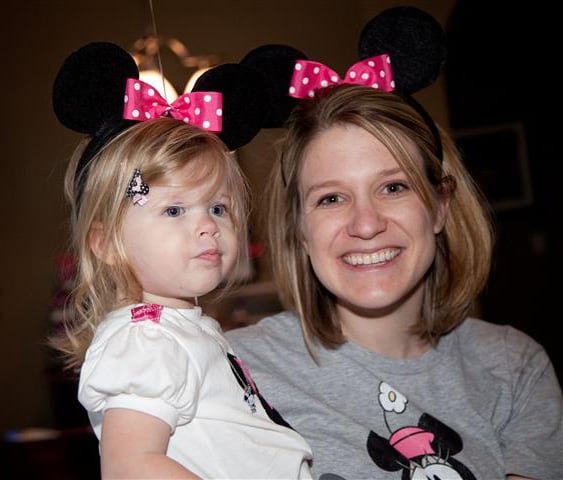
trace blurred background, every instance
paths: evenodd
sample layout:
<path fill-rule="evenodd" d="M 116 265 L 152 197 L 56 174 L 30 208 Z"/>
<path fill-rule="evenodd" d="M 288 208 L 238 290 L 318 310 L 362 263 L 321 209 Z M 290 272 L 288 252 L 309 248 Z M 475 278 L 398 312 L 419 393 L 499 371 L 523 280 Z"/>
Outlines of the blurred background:
<path fill-rule="evenodd" d="M 556 333 L 558 318 L 555 248 L 561 238 L 555 227 L 562 203 L 554 167 L 562 155 L 555 150 L 560 121 L 556 122 L 555 102 L 558 95 L 554 70 L 554 17 L 541 1 L 519 6 L 507 1 L 422 0 L 407 2 L 384 0 L 254 0 L 195 2 L 184 0 L 153 0 L 158 32 L 179 42 L 188 51 L 175 50 L 171 44 L 162 49 L 165 76 L 180 93 L 191 74 L 207 63 L 238 62 L 251 48 L 268 43 L 288 43 L 342 74 L 357 60 L 357 40 L 363 24 L 387 7 L 408 4 L 427 10 L 441 22 L 448 33 L 449 61 L 438 82 L 415 95 L 439 124 L 455 133 L 469 166 L 495 208 L 497 242 L 493 274 L 477 310 L 482 319 L 511 324 L 528 333 L 545 346 L 562 378 L 561 334 Z M 58 372 L 56 359 L 45 346 L 45 337 L 57 327 L 72 265 L 65 253 L 67 241 L 67 212 L 62 191 L 65 165 L 80 136 L 60 126 L 51 110 L 51 85 L 63 59 L 72 51 L 91 41 L 113 41 L 133 53 L 141 45 L 136 42 L 152 32 L 149 0 L 46 1 L 32 0 L 4 4 L 1 138 L 0 249 L 1 381 L 0 430 L 6 457 L 28 460 L 22 446 L 28 438 L 43 442 L 43 457 L 62 459 L 65 453 L 48 453 L 55 438 L 78 463 L 81 456 L 67 451 L 85 446 L 96 454 L 94 443 L 82 434 L 86 420 L 75 400 L 75 384 Z M 245 289 L 217 312 L 228 329 L 258 318 L 279 308 L 261 241 L 260 222 L 255 212 L 251 226 L 252 256 Z M 279 131 L 266 130 L 237 153 L 253 188 L 256 206 L 263 203 L 263 181 L 269 172 Z M 73 478 L 72 467 L 52 478 Z"/>

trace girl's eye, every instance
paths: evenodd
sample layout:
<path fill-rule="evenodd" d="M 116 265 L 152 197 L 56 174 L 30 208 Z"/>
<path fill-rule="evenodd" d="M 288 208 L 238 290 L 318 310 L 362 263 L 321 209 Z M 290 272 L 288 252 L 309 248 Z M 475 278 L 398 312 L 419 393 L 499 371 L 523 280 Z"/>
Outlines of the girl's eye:
<path fill-rule="evenodd" d="M 210 214 L 214 216 L 220 217 L 224 216 L 227 212 L 227 208 L 225 204 L 216 204 L 212 206 L 211 206 L 209 210 Z"/>
<path fill-rule="evenodd" d="M 166 209 L 164 213 L 169 217 L 177 217 L 184 213 L 184 208 L 177 206 L 173 206 L 166 208 Z"/>
<path fill-rule="evenodd" d="M 384 192 L 392 195 L 396 195 L 401 193 L 408 189 L 408 186 L 403 183 L 397 182 L 387 184 L 384 188 Z"/>
<path fill-rule="evenodd" d="M 329 194 L 331 195 L 327 195 L 320 198 L 317 203 L 319 206 L 323 206 L 323 205 L 327 206 L 329 205 L 336 204 L 340 201 L 340 197 L 336 194 Z"/>

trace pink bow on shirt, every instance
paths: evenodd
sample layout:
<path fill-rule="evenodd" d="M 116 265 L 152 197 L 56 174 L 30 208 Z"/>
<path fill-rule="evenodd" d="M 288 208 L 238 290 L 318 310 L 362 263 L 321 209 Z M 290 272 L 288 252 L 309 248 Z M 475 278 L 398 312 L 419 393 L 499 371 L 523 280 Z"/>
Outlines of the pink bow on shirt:
<path fill-rule="evenodd" d="M 384 54 L 372 57 L 356 63 L 349 68 L 343 81 L 335 71 L 318 62 L 303 60 L 298 60 L 295 66 L 289 90 L 289 95 L 296 98 L 314 97 L 316 89 L 343 83 L 362 85 L 389 92 L 395 90 L 395 84 L 389 55 Z"/>
<path fill-rule="evenodd" d="M 218 92 L 192 92 L 181 95 L 170 105 L 154 87 L 140 80 L 129 78 L 126 83 L 126 90 L 124 100 L 124 108 L 123 119 L 146 121 L 167 116 L 171 117 L 212 132 L 220 132 L 222 128 L 222 94 Z"/>
<path fill-rule="evenodd" d="M 164 306 L 157 304 L 147 304 L 131 309 L 131 321 L 134 323 L 149 320 L 155 323 L 159 323 L 162 310 Z"/>

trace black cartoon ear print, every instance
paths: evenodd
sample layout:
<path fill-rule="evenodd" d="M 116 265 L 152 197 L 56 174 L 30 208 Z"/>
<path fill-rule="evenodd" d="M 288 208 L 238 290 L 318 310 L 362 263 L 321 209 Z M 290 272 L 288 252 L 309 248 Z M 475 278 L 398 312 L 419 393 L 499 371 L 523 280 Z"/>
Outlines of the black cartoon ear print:
<path fill-rule="evenodd" d="M 403 6 L 388 9 L 371 19 L 364 27 L 360 35 L 358 48 L 359 58 L 364 59 L 386 53 L 390 56 L 397 91 L 410 95 L 433 83 L 437 78 L 446 59 L 446 36 L 444 30 L 436 19 L 427 13 L 414 7 Z"/>
<path fill-rule="evenodd" d="M 397 471 L 401 469 L 403 464 L 404 465 L 408 464 L 408 460 L 396 450 L 392 446 L 387 439 L 380 436 L 376 433 L 370 430 L 367 441 L 366 446 L 369 455 L 377 466 L 386 471 Z"/>
<path fill-rule="evenodd" d="M 434 434 L 434 439 L 431 446 L 437 451 L 446 452 L 450 455 L 454 455 L 460 452 L 463 448 L 463 442 L 459 434 L 449 427 L 434 417 L 426 413 L 421 415 L 418 423 L 419 427 Z"/>
<path fill-rule="evenodd" d="M 288 89 L 297 60 L 306 60 L 307 56 L 302 52 L 288 45 L 276 44 L 269 44 L 253 49 L 244 56 L 240 63 L 256 71 L 263 79 L 268 97 L 268 109 L 263 128 L 276 128 L 281 127 L 299 100 L 289 96 Z"/>
<path fill-rule="evenodd" d="M 74 52 L 65 60 L 56 77 L 53 88 L 52 99 L 54 111 L 59 121 L 68 128 L 77 132 L 93 135 L 110 119 L 121 119 L 126 80 L 128 78 L 138 78 L 139 74 L 138 69 L 131 55 L 120 47 L 114 44 L 106 42 L 94 42 L 83 47 Z"/>

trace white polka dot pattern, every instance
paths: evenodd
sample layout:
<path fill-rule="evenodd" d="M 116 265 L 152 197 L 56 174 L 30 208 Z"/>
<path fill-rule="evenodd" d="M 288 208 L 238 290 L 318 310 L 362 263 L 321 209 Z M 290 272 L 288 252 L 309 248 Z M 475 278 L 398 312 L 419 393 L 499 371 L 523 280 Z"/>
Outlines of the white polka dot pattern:
<path fill-rule="evenodd" d="M 168 104 L 166 100 L 150 85 L 140 80 L 129 78 L 126 83 L 126 90 L 124 98 L 124 109 L 123 118 L 132 120 L 145 121 L 165 117 L 171 117 L 212 132 L 220 132 L 222 127 L 222 94 L 218 92 L 191 92 L 178 97 L 172 104 Z"/>
<path fill-rule="evenodd" d="M 296 98 L 315 97 L 315 91 L 321 88 L 342 83 L 363 85 L 388 92 L 396 89 L 389 55 L 383 54 L 360 61 L 349 68 L 343 80 L 330 68 L 318 62 L 303 60 L 297 60 L 289 89 L 289 95 Z"/>

